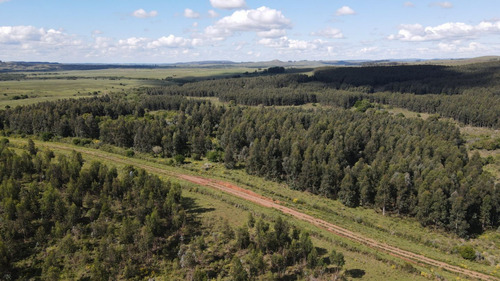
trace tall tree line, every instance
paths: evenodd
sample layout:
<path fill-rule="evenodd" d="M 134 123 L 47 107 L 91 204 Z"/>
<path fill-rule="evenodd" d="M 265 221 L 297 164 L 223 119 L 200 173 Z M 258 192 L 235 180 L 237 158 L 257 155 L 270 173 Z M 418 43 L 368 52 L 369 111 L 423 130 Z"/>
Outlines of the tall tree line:
<path fill-rule="evenodd" d="M 77 121 L 92 117 L 94 131 L 87 131 L 84 137 L 99 138 L 102 142 L 146 152 L 169 157 L 180 155 L 200 158 L 211 153 L 224 153 L 219 159 L 229 168 L 244 167 L 248 173 L 288 183 L 290 187 L 338 199 L 350 207 L 365 206 L 387 212 L 416 217 L 422 224 L 443 228 L 463 236 L 468 236 L 499 225 L 500 194 L 491 177 L 482 170 L 483 163 L 478 155 L 469 158 L 459 132 L 454 125 L 432 119 L 427 120 L 407 119 L 373 111 L 363 113 L 340 109 L 324 109 L 276 108 L 229 106 L 215 106 L 208 102 L 190 100 L 177 96 L 147 95 L 137 100 L 125 101 L 111 98 L 104 103 L 111 108 L 129 108 L 125 115 L 114 114 L 118 111 L 110 111 L 109 117 L 104 110 L 101 116 L 93 117 L 95 107 L 88 106 L 99 100 L 87 99 L 71 102 L 74 111 L 81 114 L 74 117 Z M 56 103 L 46 103 L 3 112 L 5 129 L 28 134 L 36 131 L 18 124 L 34 124 L 39 117 L 28 114 L 35 109 L 41 110 L 57 107 Z M 45 122 L 39 131 L 64 136 L 57 128 L 58 122 Z M 160 114 L 150 114 L 145 111 L 152 109 L 168 109 L 175 113 L 170 119 Z M 71 122 L 69 132 L 77 132 Z"/>

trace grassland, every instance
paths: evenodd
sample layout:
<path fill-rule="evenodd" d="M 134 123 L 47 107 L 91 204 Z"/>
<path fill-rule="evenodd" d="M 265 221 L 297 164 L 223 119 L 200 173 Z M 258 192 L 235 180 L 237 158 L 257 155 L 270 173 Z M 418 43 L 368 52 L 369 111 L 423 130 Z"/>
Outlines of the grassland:
<path fill-rule="evenodd" d="M 124 92 L 128 90 L 143 87 L 150 87 L 176 83 L 221 77 L 228 77 L 254 72 L 256 68 L 238 67 L 219 67 L 215 68 L 182 68 L 130 69 L 79 70 L 69 71 L 41 72 L 33 72 L 19 73 L 25 75 L 26 79 L 16 80 L 0 81 L 0 108 L 31 104 L 43 101 L 51 101 L 68 98 L 78 98 L 106 94 L 112 92 Z"/>
<path fill-rule="evenodd" d="M 205 171 L 201 168 L 204 162 L 192 161 L 182 166 L 171 166 L 163 164 L 169 161 L 138 153 L 134 158 L 118 156 L 125 163 L 136 165 L 146 165 L 172 172 L 197 174 L 212 178 L 217 178 L 232 182 L 278 201 L 285 205 L 383 242 L 452 264 L 500 277 L 499 273 L 500 241 L 499 233 L 490 231 L 475 239 L 464 241 L 439 231 L 433 231 L 422 227 L 415 221 L 394 216 L 383 216 L 375 211 L 361 208 L 346 208 L 338 202 L 314 195 L 292 190 L 283 185 L 248 175 L 240 170 L 226 170 L 222 165 L 214 164 L 212 169 Z M 328 249 L 335 247 L 347 252 L 347 269 L 358 269 L 365 273 L 366 280 L 401 280 L 416 279 L 426 276 L 432 279 L 439 276 L 454 280 L 457 276 L 440 269 L 416 265 L 410 265 L 387 254 L 381 253 L 307 224 L 287 216 L 289 221 L 309 229 L 322 246 Z M 267 209 L 210 189 L 183 182 L 188 196 L 194 200 L 202 208 L 207 211 L 201 215 L 207 219 L 214 216 L 226 217 L 234 225 L 239 225 L 243 223 L 249 210 L 260 215 L 271 217 L 278 215 L 277 211 Z M 50 147 L 60 153 L 67 153 L 72 149 L 81 151 L 88 160 L 94 158 L 110 162 L 110 156 L 115 157 L 126 152 L 118 148 L 112 148 L 114 153 L 79 147 L 67 144 L 38 142 L 36 144 Z M 473 245 L 485 258 L 482 262 L 470 262 L 463 259 L 454 251 L 455 247 L 463 244 Z M 11 139 L 11 143 L 23 147 L 25 140 Z"/>

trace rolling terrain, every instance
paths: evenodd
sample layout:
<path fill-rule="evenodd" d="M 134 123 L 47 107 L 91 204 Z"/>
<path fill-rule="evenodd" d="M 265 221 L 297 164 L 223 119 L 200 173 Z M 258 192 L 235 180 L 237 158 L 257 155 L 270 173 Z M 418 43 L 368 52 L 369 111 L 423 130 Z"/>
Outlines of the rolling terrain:
<path fill-rule="evenodd" d="M 224 229 L 227 224 L 236 229 L 238 246 L 228 251 L 242 257 L 254 252 L 241 246 L 245 218 L 254 215 L 263 220 L 258 229 L 249 228 L 252 247 L 260 247 L 275 277 L 281 280 L 295 276 L 332 274 L 344 278 L 374 280 L 455 279 L 500 280 L 500 183 L 498 78 L 500 65 L 496 56 L 475 59 L 419 62 L 283 62 L 253 63 L 211 62 L 164 66 L 85 66 L 36 63 L 19 64 L 9 71 L 0 73 L 0 106 L 0 122 L 3 141 L 26 160 L 26 151 L 45 165 L 59 165 L 76 151 L 85 159 L 84 169 L 90 169 L 95 161 L 128 170 L 135 167 L 183 186 L 190 222 L 201 219 L 205 235 L 214 227 Z M 271 222 L 280 224 L 281 217 L 310 233 L 318 251 L 304 256 L 299 269 L 288 259 L 284 272 L 274 246 L 263 246 L 261 238 Z M 217 272 L 227 277 L 243 267 L 254 277 L 253 265 L 242 258 L 240 264 L 234 260 L 224 267 L 200 260 L 197 266 L 185 269 L 174 261 L 158 261 L 173 267 L 163 271 L 166 275 L 180 273 L 184 279 L 194 278 L 195 273 L 215 277 Z M 22 225 L 23 217 L 21 199 L 5 180 L 0 200 L 0 213 L 10 225 Z M 50 264 L 40 266 L 48 247 L 35 257 L 17 260 L 16 268 L 25 268 L 29 262 L 38 262 L 37 267 L 44 275 L 49 274 Z M 54 221 L 44 225 L 54 238 L 50 240 L 60 252 L 68 249 L 56 239 L 63 236 Z M 107 214 L 109 199 L 96 193 L 85 202 L 97 201 L 96 208 Z M 1 224 L 0 251 L 5 248 L 1 242 L 19 238 Z M 345 254 L 346 267 L 333 267 L 331 263 L 340 249 Z M 52 167 L 40 171 L 39 182 L 58 174 Z M 80 222 L 96 219 L 95 212 L 86 210 Z M 66 263 L 59 261 L 53 269 L 69 274 Z M 97 272 L 79 267 L 77 276 L 88 276 Z M 28 182 L 37 176 L 24 175 L 23 190 L 31 188 Z M 198 255 L 203 254 L 203 246 L 188 245 Z M 151 268 L 138 275 L 153 277 L 156 269 Z M 118 200 L 110 208 L 116 210 L 124 203 Z M 127 223 L 112 220 L 115 229 Z M 287 257 L 290 249 L 280 248 L 281 255 Z M 6 169 L 21 164 L 6 161 Z M 59 193 L 70 198 L 64 185 Z M 29 223 L 23 233 L 34 233 Z M 38 152 L 26 139 L 34 139 Z M 22 178 L 18 172 L 5 176 Z M 120 269 L 120 277 L 129 274 Z M 45 149 L 54 150 L 55 157 Z"/>
<path fill-rule="evenodd" d="M 404 250 L 356 233 L 326 221 L 296 210 L 285 205 L 278 200 L 274 200 L 238 186 L 230 182 L 213 179 L 170 171 L 169 169 L 163 169 L 145 162 L 139 163 L 133 160 L 94 150 L 75 147 L 63 143 L 41 142 L 37 142 L 37 145 L 57 150 L 70 151 L 74 151 L 113 163 L 118 163 L 122 165 L 132 165 L 146 170 L 154 174 L 170 177 L 193 183 L 197 185 L 210 187 L 265 207 L 276 209 L 287 215 L 289 215 L 304 221 L 316 227 L 324 229 L 339 236 L 374 249 L 374 250 L 385 252 L 401 260 L 415 264 L 431 266 L 437 269 L 444 270 L 470 278 L 482 280 L 500 280 L 499 278 L 430 258 L 423 255 Z M 13 143 L 24 143 L 20 140 L 12 139 Z"/>

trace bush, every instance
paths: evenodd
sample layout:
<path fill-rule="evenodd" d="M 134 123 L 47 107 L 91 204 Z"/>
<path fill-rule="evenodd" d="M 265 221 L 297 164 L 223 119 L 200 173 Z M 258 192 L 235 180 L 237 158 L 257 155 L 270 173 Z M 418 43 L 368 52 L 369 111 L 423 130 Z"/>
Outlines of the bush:
<path fill-rule="evenodd" d="M 179 164 L 183 164 L 185 160 L 185 158 L 182 154 L 178 154 L 174 156 L 174 158 L 175 162 Z"/>
<path fill-rule="evenodd" d="M 471 246 L 467 245 L 462 245 L 464 246 L 460 246 L 458 249 L 459 254 L 465 259 L 472 260 L 474 260 L 476 257 L 475 251 Z"/>
<path fill-rule="evenodd" d="M 53 138 L 54 135 L 52 133 L 48 132 L 43 132 L 41 135 L 42 140 L 44 141 L 48 141 Z"/>
<path fill-rule="evenodd" d="M 213 150 L 212 151 L 208 151 L 206 154 L 207 159 L 212 162 L 220 162 L 222 159 L 222 152 Z"/>
<path fill-rule="evenodd" d="M 136 153 L 132 150 L 130 149 L 126 151 L 126 156 L 129 157 L 133 157 L 135 154 Z"/>

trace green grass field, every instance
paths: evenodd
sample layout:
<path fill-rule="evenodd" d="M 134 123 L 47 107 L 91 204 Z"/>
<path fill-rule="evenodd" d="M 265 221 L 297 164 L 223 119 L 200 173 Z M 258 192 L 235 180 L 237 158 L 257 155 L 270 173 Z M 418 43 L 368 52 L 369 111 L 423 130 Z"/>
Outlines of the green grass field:
<path fill-rule="evenodd" d="M 456 265 L 500 277 L 500 233 L 493 231 L 488 232 L 477 238 L 466 242 L 448 233 L 421 227 L 415 220 L 399 218 L 395 216 L 384 216 L 373 210 L 361 208 L 347 208 L 338 202 L 314 195 L 292 190 L 283 185 L 248 175 L 241 170 L 227 170 L 216 163 L 213 168 L 207 171 L 202 170 L 203 161 L 193 161 L 180 167 L 161 164 L 165 159 L 154 158 L 150 155 L 136 154 L 135 158 L 119 157 L 132 165 L 148 165 L 172 172 L 199 174 L 207 177 L 224 179 L 279 201 L 283 204 L 289 206 L 377 240 Z M 311 231 L 321 247 L 328 249 L 334 247 L 346 252 L 347 261 L 346 270 L 359 269 L 366 273 L 363 280 L 407 280 L 411 279 L 444 277 L 450 281 L 458 276 L 436 268 L 414 265 L 410 267 L 400 260 L 337 236 L 287 216 L 288 220 Z M 182 182 L 185 187 L 185 195 L 195 200 L 196 204 L 207 211 L 200 215 L 205 218 L 216 217 L 224 217 L 234 226 L 241 225 L 245 220 L 249 210 L 256 214 L 272 218 L 280 213 L 255 205 L 208 188 Z M 482 262 L 470 262 L 461 258 L 453 249 L 465 243 L 471 245 L 485 257 Z M 87 159 L 98 159 L 107 161 L 105 157 L 110 155 L 117 156 L 104 151 L 64 144 L 65 149 L 54 149 L 59 153 L 68 153 L 72 149 L 81 150 Z M 12 138 L 11 143 L 20 147 L 26 144 L 25 140 Z M 51 147 L 56 143 L 46 143 L 36 142 L 36 144 Z M 98 153 L 98 157 L 84 153 L 86 152 Z M 125 153 L 118 148 L 114 148 L 114 152 Z"/>
<path fill-rule="evenodd" d="M 150 69 L 118 69 L 61 71 L 57 72 L 29 72 L 25 73 L 26 79 L 20 80 L 0 81 L 0 109 L 5 108 L 7 106 L 14 107 L 20 105 L 24 105 L 31 104 L 43 101 L 54 101 L 58 99 L 88 97 L 95 93 L 99 95 L 114 92 L 125 92 L 128 90 L 143 87 L 151 87 L 175 83 L 175 81 L 190 81 L 220 77 L 229 77 L 247 72 L 254 72 L 256 68 L 238 67 L 219 67 L 215 68 L 182 68 Z"/>

